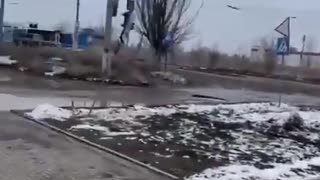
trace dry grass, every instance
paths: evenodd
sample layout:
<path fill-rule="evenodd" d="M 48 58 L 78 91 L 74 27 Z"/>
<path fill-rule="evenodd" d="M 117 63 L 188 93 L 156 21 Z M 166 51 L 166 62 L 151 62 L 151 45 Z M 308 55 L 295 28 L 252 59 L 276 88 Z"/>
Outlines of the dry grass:
<path fill-rule="evenodd" d="M 266 51 L 263 57 L 263 61 L 251 61 L 247 56 L 233 55 L 231 56 L 220 52 L 217 50 L 213 50 L 206 48 L 200 48 L 187 52 L 181 53 L 173 60 L 170 61 L 175 63 L 175 65 L 185 66 L 198 69 L 200 68 L 204 70 L 212 72 L 231 73 L 244 74 L 261 76 L 293 80 L 303 81 L 315 83 L 320 83 L 320 68 L 293 67 L 289 66 L 283 66 L 278 64 L 277 59 L 275 52 L 271 51 Z"/>

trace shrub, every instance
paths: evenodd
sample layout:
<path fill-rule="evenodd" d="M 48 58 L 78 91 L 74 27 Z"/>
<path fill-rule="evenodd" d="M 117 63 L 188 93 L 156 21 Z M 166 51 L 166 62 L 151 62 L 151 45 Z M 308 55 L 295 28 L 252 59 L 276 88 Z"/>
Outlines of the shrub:
<path fill-rule="evenodd" d="M 277 63 L 277 56 L 274 50 L 270 49 L 266 49 L 264 53 L 264 68 L 266 75 L 272 75 L 276 67 Z"/>

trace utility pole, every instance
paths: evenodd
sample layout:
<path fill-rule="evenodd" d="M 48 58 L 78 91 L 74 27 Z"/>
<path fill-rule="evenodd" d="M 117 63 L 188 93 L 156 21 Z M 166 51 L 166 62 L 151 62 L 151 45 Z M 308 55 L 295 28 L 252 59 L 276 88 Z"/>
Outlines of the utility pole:
<path fill-rule="evenodd" d="M 1 0 L 1 4 L 0 9 L 1 7 L 0 12 L 0 40 L 1 44 L 3 42 L 4 32 L 4 14 L 5 4 L 5 0 Z"/>
<path fill-rule="evenodd" d="M 114 0 L 107 0 L 106 15 L 105 26 L 105 30 L 104 41 L 105 39 L 104 45 L 104 49 L 102 59 L 102 71 L 103 75 L 106 71 L 109 78 L 112 74 L 112 67 L 111 69 L 112 61 L 111 63 L 112 57 L 111 43 L 112 31 L 112 20 L 115 2 Z"/>
<path fill-rule="evenodd" d="M 78 49 L 79 35 L 80 22 L 79 18 L 80 4 L 80 0 L 77 0 L 76 7 L 76 17 L 74 30 L 73 39 L 73 45 L 72 43 L 73 49 Z"/>

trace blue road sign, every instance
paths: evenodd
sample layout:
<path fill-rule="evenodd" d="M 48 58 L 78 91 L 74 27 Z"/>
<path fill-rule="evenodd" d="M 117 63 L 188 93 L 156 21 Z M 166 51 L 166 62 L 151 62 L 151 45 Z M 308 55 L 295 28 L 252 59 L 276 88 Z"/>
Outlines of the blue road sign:
<path fill-rule="evenodd" d="M 282 55 L 288 55 L 289 53 L 289 38 L 287 37 L 282 37 L 277 39 L 277 44 L 276 48 L 277 54 Z"/>
<path fill-rule="evenodd" d="M 166 36 L 164 40 L 163 41 L 163 45 L 166 46 L 164 47 L 168 49 L 171 48 L 174 44 L 174 33 L 169 32 Z"/>

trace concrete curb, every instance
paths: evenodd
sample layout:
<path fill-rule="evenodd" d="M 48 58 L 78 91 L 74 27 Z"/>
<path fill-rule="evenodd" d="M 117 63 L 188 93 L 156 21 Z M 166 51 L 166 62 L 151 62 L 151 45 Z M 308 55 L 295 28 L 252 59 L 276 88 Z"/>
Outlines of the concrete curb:
<path fill-rule="evenodd" d="M 161 170 L 155 167 L 148 165 L 144 164 L 144 163 L 125 155 L 108 148 L 105 147 L 89 141 L 78 136 L 72 134 L 68 132 L 56 127 L 49 124 L 45 122 L 36 120 L 27 116 L 23 113 L 27 112 L 25 111 L 12 110 L 9 112 L 11 112 L 26 119 L 36 123 L 47 128 L 72 138 L 80 142 L 88 145 L 95 148 L 111 154 L 116 156 L 133 163 L 141 167 L 145 168 L 154 172 L 160 175 L 165 176 L 172 179 L 178 179 L 180 178 L 176 176 Z"/>

